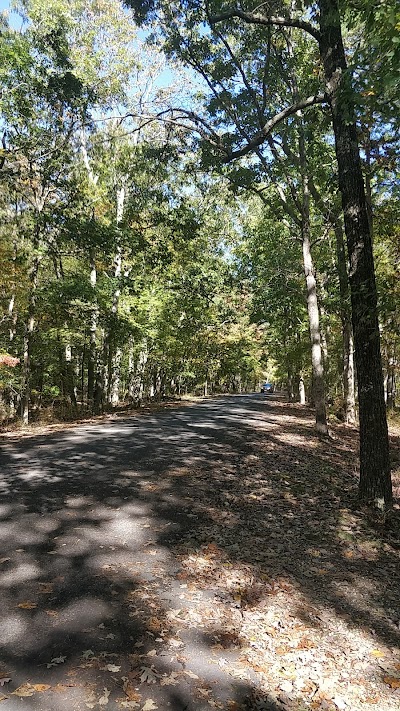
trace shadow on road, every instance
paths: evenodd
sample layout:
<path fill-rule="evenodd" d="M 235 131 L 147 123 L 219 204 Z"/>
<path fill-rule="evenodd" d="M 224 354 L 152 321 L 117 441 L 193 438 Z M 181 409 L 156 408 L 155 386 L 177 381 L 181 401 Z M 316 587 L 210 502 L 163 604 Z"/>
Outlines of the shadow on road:
<path fill-rule="evenodd" d="M 3 687 L 9 709 L 67 710 L 92 708 L 187 709 L 302 709 L 330 697 L 321 693 L 326 676 L 333 675 L 342 694 L 349 683 L 344 668 L 358 644 L 363 653 L 357 659 L 360 681 L 354 694 L 381 684 L 386 671 L 377 666 L 376 647 L 394 648 L 399 643 L 398 542 L 368 526 L 353 508 L 356 468 L 353 431 L 342 427 L 336 441 L 324 442 L 314 435 L 311 414 L 278 398 L 259 395 L 210 400 L 190 408 L 78 427 L 45 436 L 5 441 L 1 462 L 0 557 L 1 618 L 0 677 L 11 678 Z M 388 695 L 380 709 L 395 709 Z M 19 686 L 21 696 L 8 693 Z"/>

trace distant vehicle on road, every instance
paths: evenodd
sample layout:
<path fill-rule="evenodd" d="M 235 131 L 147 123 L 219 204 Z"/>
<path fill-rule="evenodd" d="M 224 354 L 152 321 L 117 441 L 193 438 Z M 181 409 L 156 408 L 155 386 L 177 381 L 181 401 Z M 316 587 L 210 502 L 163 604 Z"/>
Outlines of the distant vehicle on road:
<path fill-rule="evenodd" d="M 262 385 L 261 390 L 261 392 L 264 393 L 273 393 L 274 391 L 274 384 L 272 383 L 266 382 Z"/>

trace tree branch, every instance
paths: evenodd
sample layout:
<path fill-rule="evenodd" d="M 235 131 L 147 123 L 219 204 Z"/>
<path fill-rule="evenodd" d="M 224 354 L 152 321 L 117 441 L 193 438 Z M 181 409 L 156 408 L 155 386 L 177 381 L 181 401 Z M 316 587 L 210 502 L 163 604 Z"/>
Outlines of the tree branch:
<path fill-rule="evenodd" d="M 267 122 L 261 131 L 242 148 L 231 152 L 226 160 L 229 161 L 245 155 L 254 150 L 265 142 L 269 135 L 277 125 L 287 118 L 301 110 L 310 106 L 328 101 L 326 94 L 324 93 L 311 96 L 292 105 L 284 109 Z"/>
<path fill-rule="evenodd" d="M 256 24 L 266 26 L 274 26 L 293 27 L 304 30 L 319 42 L 320 36 L 318 29 L 308 22 L 300 19 L 289 18 L 278 16 L 269 16 L 256 12 L 246 12 L 238 8 L 235 8 L 210 17 L 210 24 L 216 24 L 223 21 L 235 18 L 241 19 L 248 24 Z"/>

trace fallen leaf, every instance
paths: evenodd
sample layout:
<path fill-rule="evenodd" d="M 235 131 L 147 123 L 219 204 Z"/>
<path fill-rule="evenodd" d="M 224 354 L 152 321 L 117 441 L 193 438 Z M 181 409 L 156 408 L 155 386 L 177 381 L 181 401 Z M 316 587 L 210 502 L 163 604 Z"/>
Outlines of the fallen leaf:
<path fill-rule="evenodd" d="M 46 691 L 51 688 L 51 686 L 46 684 L 35 684 L 34 683 L 33 688 L 36 692 L 42 692 Z"/>
<path fill-rule="evenodd" d="M 52 593 L 54 588 L 54 584 L 52 583 L 39 583 L 39 594 L 48 594 Z"/>
<path fill-rule="evenodd" d="M 387 676 L 385 677 L 384 677 L 383 681 L 387 684 L 393 689 L 400 688 L 400 678 L 390 677 L 391 676 Z"/>
<path fill-rule="evenodd" d="M 95 656 L 95 654 L 93 650 L 89 649 L 82 652 L 82 655 L 81 655 L 83 659 L 88 659 Z"/>
<path fill-rule="evenodd" d="M 130 702 L 135 702 L 135 703 L 140 701 L 142 697 L 135 689 L 132 683 L 125 676 L 123 679 L 123 689 Z"/>
<path fill-rule="evenodd" d="M 142 706 L 142 711 L 153 711 L 156 709 L 158 709 L 158 706 L 154 703 L 153 699 L 148 699 L 145 703 L 143 707 Z"/>
<path fill-rule="evenodd" d="M 371 655 L 374 657 L 379 658 L 385 657 L 385 653 L 382 651 L 378 649 L 375 649 L 371 651 Z"/>
<path fill-rule="evenodd" d="M 186 675 L 193 679 L 199 679 L 199 677 L 194 673 L 190 671 L 186 671 L 185 669 L 184 674 Z"/>
<path fill-rule="evenodd" d="M 146 667 L 142 667 L 141 670 L 140 680 L 142 684 L 143 683 L 145 682 L 149 684 L 156 683 L 157 679 L 157 675 L 154 672 L 152 668 Z"/>
<path fill-rule="evenodd" d="M 11 681 L 11 677 L 3 677 L 5 678 L 0 678 L 0 686 L 3 687 L 3 686 Z"/>
<path fill-rule="evenodd" d="M 152 617 L 147 621 L 147 626 L 150 631 L 156 632 L 160 632 L 162 629 L 162 624 L 160 620 L 156 617 Z"/>
<path fill-rule="evenodd" d="M 1 702 L 7 699 L 8 697 L 3 694 L 0 693 L 0 702 Z"/>
<path fill-rule="evenodd" d="M 53 617 L 58 617 L 58 612 L 54 610 L 45 610 L 45 613 L 50 616 Z"/>
<path fill-rule="evenodd" d="M 106 671 L 113 672 L 115 673 L 120 671 L 121 670 L 121 666 L 116 665 L 112 664 L 108 664 L 102 667 L 101 666 L 101 670 Z"/>
<path fill-rule="evenodd" d="M 179 684 L 178 677 L 179 676 L 177 672 L 170 672 L 172 673 L 168 676 L 163 677 L 160 682 L 160 685 L 163 686 L 175 685 Z"/>
<path fill-rule="evenodd" d="M 12 694 L 21 697 L 32 697 L 35 692 L 35 691 L 32 685 L 28 683 L 25 683 L 16 689 Z"/>
<path fill-rule="evenodd" d="M 10 558 L 8 557 L 3 557 L 5 558 L 0 558 L 0 564 L 2 564 L 8 561 L 10 561 Z"/>
<path fill-rule="evenodd" d="M 157 655 L 157 650 L 155 649 L 152 650 L 147 653 L 147 656 L 152 657 Z"/>
<path fill-rule="evenodd" d="M 60 655 L 59 657 L 53 658 L 52 658 L 50 663 L 47 663 L 47 668 L 50 668 L 62 663 L 64 663 L 66 659 L 66 656 Z"/>
<path fill-rule="evenodd" d="M 85 705 L 89 708 L 92 709 L 95 707 L 96 703 L 96 697 L 93 691 L 91 691 L 87 693 Z"/>
<path fill-rule="evenodd" d="M 37 603 L 35 603 L 31 601 L 25 601 L 23 602 L 18 604 L 17 607 L 23 609 L 32 609 L 37 608 Z"/>
<path fill-rule="evenodd" d="M 315 644 L 310 640 L 306 638 L 304 638 L 298 642 L 296 649 L 311 649 L 315 647 Z"/>
<path fill-rule="evenodd" d="M 103 691 L 103 696 L 101 696 L 98 702 L 100 706 L 104 706 L 108 704 L 111 691 L 106 688 L 104 688 Z"/>
<path fill-rule="evenodd" d="M 290 647 L 284 646 L 277 646 L 275 650 L 275 654 L 282 656 L 287 654 L 292 651 Z"/>

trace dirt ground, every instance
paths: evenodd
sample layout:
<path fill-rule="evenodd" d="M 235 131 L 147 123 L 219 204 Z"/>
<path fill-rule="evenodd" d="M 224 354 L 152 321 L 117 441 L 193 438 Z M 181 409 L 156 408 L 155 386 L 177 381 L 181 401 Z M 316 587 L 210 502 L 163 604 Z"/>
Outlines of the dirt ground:
<path fill-rule="evenodd" d="M 257 395 L 214 399 L 127 417 L 102 418 L 70 427 L 60 426 L 2 435 L 0 548 L 0 711 L 84 711 L 90 709 L 188 710 L 268 711 L 394 711 L 400 708 L 400 573 L 399 558 L 400 432 L 391 432 L 396 508 L 387 520 L 357 508 L 357 431 L 342 425 L 332 426 L 332 439 L 320 439 L 314 432 L 312 411 L 275 396 Z"/>

